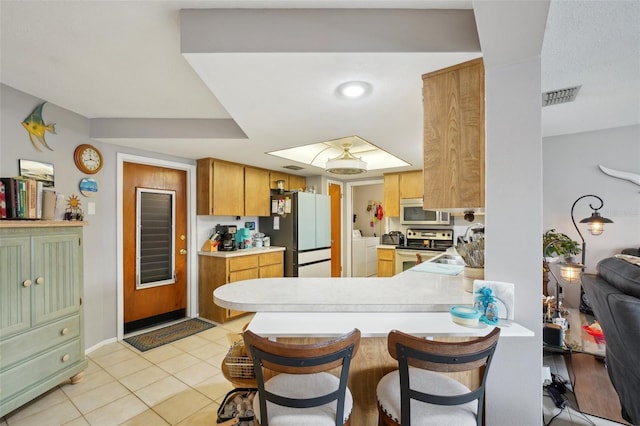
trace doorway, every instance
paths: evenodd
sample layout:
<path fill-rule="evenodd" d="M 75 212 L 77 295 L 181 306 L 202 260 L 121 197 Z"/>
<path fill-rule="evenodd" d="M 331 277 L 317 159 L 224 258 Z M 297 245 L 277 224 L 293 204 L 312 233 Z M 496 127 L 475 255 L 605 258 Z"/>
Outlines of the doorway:
<path fill-rule="evenodd" d="M 345 225 L 345 231 L 346 239 L 345 250 L 347 254 L 346 259 L 346 276 L 352 276 L 352 261 L 351 254 L 353 249 L 352 238 L 352 232 L 354 229 L 354 215 L 358 210 L 354 204 L 354 189 L 360 187 L 366 186 L 379 187 L 381 191 L 384 183 L 384 179 L 374 179 L 365 181 L 349 182 L 346 185 L 345 196 L 346 216 L 348 220 Z M 375 227 L 375 231 L 379 237 L 386 232 L 388 219 L 385 215 L 382 223 L 374 223 Z M 374 198 L 379 199 L 384 207 L 384 201 L 383 196 L 376 195 Z M 367 207 L 365 203 L 364 207 Z"/>
<path fill-rule="evenodd" d="M 165 322 L 184 318 L 186 314 L 187 281 L 186 260 L 186 172 L 182 170 L 125 162 L 123 177 L 123 228 L 124 302 L 124 330 L 125 334 Z"/>
<path fill-rule="evenodd" d="M 194 165 L 172 162 L 118 153 L 117 158 L 117 230 L 118 266 L 117 301 L 117 337 L 120 341 L 124 336 L 126 323 L 127 332 L 179 317 L 197 317 L 196 242 L 195 217 L 195 182 L 196 170 Z M 175 262 L 165 276 L 149 279 L 149 271 L 144 272 L 145 278 L 139 278 L 140 258 L 145 259 L 136 248 L 139 236 L 135 229 L 141 226 L 136 204 L 145 199 L 145 193 L 147 200 L 164 200 L 164 204 L 175 203 L 175 228 L 168 232 L 172 234 L 171 250 L 165 250 L 165 258 L 168 253 Z"/>
<path fill-rule="evenodd" d="M 328 183 L 328 190 L 331 201 L 331 277 L 342 277 L 342 253 L 341 249 L 342 235 L 341 213 L 342 191 L 342 187 L 340 184 Z"/>

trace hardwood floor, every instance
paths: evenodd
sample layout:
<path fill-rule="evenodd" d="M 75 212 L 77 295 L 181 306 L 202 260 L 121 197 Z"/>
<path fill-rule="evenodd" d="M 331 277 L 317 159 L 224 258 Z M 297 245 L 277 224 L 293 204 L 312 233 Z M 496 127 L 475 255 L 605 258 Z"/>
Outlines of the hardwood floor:
<path fill-rule="evenodd" d="M 575 353 L 564 358 L 570 373 L 577 402 L 580 410 L 586 413 L 625 424 L 629 424 L 621 416 L 621 409 L 618 397 L 609 378 L 603 359 L 586 354 L 577 354 Z"/>

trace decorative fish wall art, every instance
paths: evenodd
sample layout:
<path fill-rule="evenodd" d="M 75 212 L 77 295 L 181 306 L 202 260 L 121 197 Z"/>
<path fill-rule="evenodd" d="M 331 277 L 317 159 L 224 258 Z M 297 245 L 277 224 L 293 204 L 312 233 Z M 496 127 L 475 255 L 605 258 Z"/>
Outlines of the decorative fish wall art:
<path fill-rule="evenodd" d="M 620 179 L 627 180 L 637 185 L 640 185 L 640 174 L 623 171 L 611 169 L 603 166 L 599 165 L 600 170 L 604 173 L 610 176 Z"/>
<path fill-rule="evenodd" d="M 40 152 L 41 150 L 34 140 L 34 135 L 40 143 L 48 149 L 53 151 L 53 149 L 47 144 L 44 136 L 46 130 L 56 135 L 55 128 L 55 123 L 45 124 L 42 117 L 42 112 L 45 101 L 36 107 L 32 112 L 22 123 L 23 127 L 27 130 L 31 142 L 35 148 Z"/>

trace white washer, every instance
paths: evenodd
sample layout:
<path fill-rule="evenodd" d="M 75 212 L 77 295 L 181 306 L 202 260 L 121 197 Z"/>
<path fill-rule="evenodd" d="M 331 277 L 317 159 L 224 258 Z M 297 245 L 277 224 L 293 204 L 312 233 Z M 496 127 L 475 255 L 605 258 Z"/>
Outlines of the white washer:
<path fill-rule="evenodd" d="M 352 234 L 352 277 L 366 277 L 375 275 L 377 272 L 377 246 L 379 243 L 379 237 L 362 237 L 360 230 L 354 230 Z"/>

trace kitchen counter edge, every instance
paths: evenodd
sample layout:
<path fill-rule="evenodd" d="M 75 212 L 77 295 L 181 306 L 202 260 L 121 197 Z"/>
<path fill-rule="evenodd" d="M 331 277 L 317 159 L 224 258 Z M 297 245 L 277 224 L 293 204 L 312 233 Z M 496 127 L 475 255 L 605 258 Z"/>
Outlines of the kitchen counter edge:
<path fill-rule="evenodd" d="M 268 247 L 254 248 L 237 250 L 233 251 L 215 251 L 211 252 L 207 251 L 198 251 L 198 255 L 205 256 L 220 257 L 225 258 L 242 256 L 259 254 L 271 252 L 285 251 L 285 247 L 273 246 Z"/>

